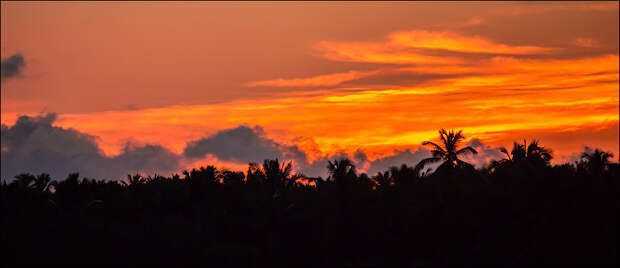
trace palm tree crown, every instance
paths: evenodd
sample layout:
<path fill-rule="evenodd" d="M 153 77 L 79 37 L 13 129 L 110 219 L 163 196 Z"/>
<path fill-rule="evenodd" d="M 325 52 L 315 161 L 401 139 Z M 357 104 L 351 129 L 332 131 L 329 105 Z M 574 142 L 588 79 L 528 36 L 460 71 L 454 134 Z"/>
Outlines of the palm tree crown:
<path fill-rule="evenodd" d="M 513 143 L 513 147 L 509 154 L 508 150 L 504 147 L 499 147 L 500 151 L 506 155 L 506 158 L 498 161 L 495 160 L 491 162 L 490 169 L 496 169 L 497 167 L 504 166 L 509 164 L 513 164 L 522 165 L 547 166 L 552 158 L 552 150 L 539 145 L 539 142 L 536 140 L 532 140 L 529 144 L 529 146 L 525 140 L 523 144 L 520 144 L 516 142 Z"/>
<path fill-rule="evenodd" d="M 356 170 L 355 166 L 351 160 L 346 158 L 344 158 L 339 160 L 335 160 L 332 162 L 328 160 L 328 164 L 327 167 L 329 175 L 328 179 L 334 180 L 335 182 L 341 184 L 351 182 L 357 177 Z"/>
<path fill-rule="evenodd" d="M 432 157 L 424 159 L 416 165 L 416 170 L 419 171 L 427 164 L 443 161 L 443 162 L 438 169 L 446 167 L 472 167 L 472 165 L 459 159 L 460 156 L 470 153 L 475 155 L 478 152 L 473 148 L 469 146 L 459 149 L 459 143 L 466 138 L 462 134 L 462 130 L 455 132 L 451 129 L 449 132 L 442 128 L 438 131 L 443 144 L 443 147 L 431 141 L 425 141 L 421 144 L 425 146 L 429 145 L 432 147 L 431 154 L 432 152 Z"/>
<path fill-rule="evenodd" d="M 601 175 L 609 163 L 609 158 L 613 157 L 613 153 L 602 151 L 597 148 L 591 153 L 584 152 L 581 154 L 581 158 L 586 161 L 586 165 L 590 173 L 596 175 Z"/>

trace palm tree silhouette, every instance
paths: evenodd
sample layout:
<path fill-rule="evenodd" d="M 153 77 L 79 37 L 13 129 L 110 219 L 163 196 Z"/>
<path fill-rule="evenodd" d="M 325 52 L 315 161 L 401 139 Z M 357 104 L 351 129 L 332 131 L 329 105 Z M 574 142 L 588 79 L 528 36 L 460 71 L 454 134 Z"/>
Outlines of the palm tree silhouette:
<path fill-rule="evenodd" d="M 403 163 L 400 167 L 394 166 L 389 169 L 389 173 L 391 174 L 391 178 L 395 185 L 398 186 L 410 185 L 414 183 L 420 177 L 418 171 L 414 167 L 410 167 Z"/>
<path fill-rule="evenodd" d="M 288 185 L 286 184 L 292 179 L 291 175 L 292 171 L 292 161 L 280 163 L 277 158 L 275 159 L 265 159 L 262 166 L 262 170 L 261 170 L 265 177 L 266 181 L 276 188 L 281 188 Z"/>
<path fill-rule="evenodd" d="M 335 160 L 332 162 L 328 160 L 328 164 L 327 167 L 329 175 L 328 180 L 332 180 L 339 185 L 343 185 L 351 182 L 357 177 L 356 170 L 355 166 L 350 159 L 344 158 L 343 159 Z"/>
<path fill-rule="evenodd" d="M 377 189 L 382 190 L 386 190 L 392 185 L 393 181 L 393 179 L 389 171 L 386 171 L 382 172 L 378 172 L 372 179 L 376 182 L 377 188 Z"/>
<path fill-rule="evenodd" d="M 438 170 L 447 168 L 466 167 L 474 168 L 472 165 L 459 159 L 458 157 L 470 153 L 476 155 L 477 151 L 473 148 L 469 146 L 459 149 L 458 148 L 459 143 L 466 138 L 462 134 L 462 129 L 455 133 L 453 129 L 448 132 L 443 128 L 438 131 L 443 144 L 443 147 L 431 141 L 425 141 L 421 144 L 424 146 L 428 145 L 432 146 L 432 157 L 424 159 L 416 165 L 415 170 L 418 172 L 423 169 L 425 165 L 442 161 L 444 162 L 436 169 Z"/>
<path fill-rule="evenodd" d="M 582 160 L 586 161 L 586 167 L 590 174 L 598 176 L 602 175 L 605 170 L 609 164 L 609 158 L 613 158 L 613 153 L 602 151 L 597 148 L 591 153 L 583 152 L 581 155 Z"/>
<path fill-rule="evenodd" d="M 491 170 L 495 170 L 500 167 L 505 167 L 511 165 L 522 165 L 539 167 L 543 166 L 547 166 L 552 158 L 552 151 L 551 149 L 540 146 L 538 140 L 532 140 L 528 145 L 524 139 L 523 145 L 516 142 L 513 143 L 513 147 L 510 153 L 508 151 L 505 147 L 500 147 L 500 151 L 506 155 L 506 159 L 496 160 L 492 161 L 489 167 Z"/>
<path fill-rule="evenodd" d="M 36 181 L 36 177 L 34 175 L 30 174 L 27 174 L 23 173 L 25 174 L 20 174 L 16 176 L 15 177 L 16 180 L 12 183 L 18 186 L 19 188 L 23 190 L 31 188 L 34 181 L 35 182 Z"/>
<path fill-rule="evenodd" d="M 552 150 L 541 146 L 540 147 L 537 140 L 532 140 L 527 147 L 525 158 L 531 163 L 533 163 L 538 166 L 542 165 L 544 166 L 549 165 L 549 163 L 552 158 Z M 526 143 L 524 139 L 524 145 Z"/>
<path fill-rule="evenodd" d="M 50 175 L 45 173 L 41 174 L 35 178 L 33 187 L 40 193 L 44 193 L 49 192 L 49 188 L 51 179 Z"/>

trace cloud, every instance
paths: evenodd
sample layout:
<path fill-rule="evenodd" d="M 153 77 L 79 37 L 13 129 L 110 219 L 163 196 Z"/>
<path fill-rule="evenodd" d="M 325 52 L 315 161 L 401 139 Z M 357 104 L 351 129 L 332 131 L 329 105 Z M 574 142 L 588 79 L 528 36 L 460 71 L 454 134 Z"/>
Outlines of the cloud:
<path fill-rule="evenodd" d="M 308 78 L 290 79 L 280 79 L 260 81 L 252 82 L 247 85 L 250 86 L 265 86 L 288 87 L 301 87 L 324 86 L 332 86 L 337 85 L 343 82 L 349 81 L 373 75 L 379 72 L 377 71 L 364 72 L 354 71 L 350 71 L 345 73 L 339 73 L 324 75 L 317 76 Z"/>
<path fill-rule="evenodd" d="M 219 160 L 237 163 L 243 163 L 256 162 L 260 164 L 265 159 L 272 159 L 277 158 L 282 161 L 293 161 L 294 170 L 302 173 L 308 176 L 320 176 L 325 178 L 327 174 L 327 161 L 345 157 L 350 158 L 346 153 L 337 153 L 330 155 L 323 155 L 315 148 L 316 144 L 311 138 L 303 137 L 297 137 L 292 141 L 298 144 L 293 145 L 289 145 L 277 142 L 265 136 L 264 128 L 257 126 L 252 127 L 246 126 L 239 126 L 235 128 L 222 130 L 209 137 L 205 137 L 194 141 L 189 142 L 183 152 L 184 157 L 192 159 L 215 157 Z M 308 150 L 312 155 L 308 155 Z"/>
<path fill-rule="evenodd" d="M 393 166 L 399 166 L 403 164 L 414 166 L 423 159 L 431 156 L 430 151 L 424 147 L 420 147 L 415 150 L 408 149 L 404 150 L 397 150 L 394 154 L 372 160 L 363 152 L 359 149 L 351 154 L 339 152 L 318 156 L 311 157 L 297 145 L 284 145 L 266 137 L 263 128 L 259 126 L 239 126 L 239 127 L 220 131 L 212 136 L 189 142 L 183 154 L 190 158 L 204 158 L 211 154 L 220 160 L 241 163 L 256 162 L 260 163 L 265 158 L 277 158 L 284 161 L 292 160 L 294 164 L 294 169 L 308 176 L 316 176 L 327 177 L 327 163 L 336 159 L 349 158 L 356 166 L 358 171 L 373 175 L 380 171 L 384 171 Z M 492 159 L 502 157 L 498 150 L 485 145 L 480 140 L 475 139 L 466 145 L 474 147 L 480 152 L 476 157 L 463 158 L 477 167 L 485 166 Z M 299 137 L 294 140 L 307 143 L 313 143 L 311 138 L 304 138 Z M 320 154 L 320 152 L 313 151 L 312 154 Z"/>
<path fill-rule="evenodd" d="M 328 167 L 328 161 L 333 161 L 337 159 L 350 158 L 356 166 L 360 165 L 346 153 L 341 152 L 335 154 L 323 156 L 311 162 L 299 162 L 295 168 L 299 170 L 303 174 L 307 176 L 314 177 L 318 177 L 327 178 L 328 174 L 327 165 Z"/>
<path fill-rule="evenodd" d="M 438 65 L 467 63 L 463 56 L 475 54 L 498 55 L 527 55 L 548 54 L 559 49 L 536 46 L 516 46 L 498 43 L 484 37 L 475 35 L 469 36 L 451 32 L 430 31 L 422 30 L 413 30 L 405 32 L 393 32 L 382 42 L 342 42 L 322 41 L 316 44 L 316 49 L 323 53 L 323 57 L 335 61 L 380 63 L 399 64 L 431 64 Z M 454 54 L 459 53 L 464 55 Z"/>
<path fill-rule="evenodd" d="M 358 171 L 366 173 L 370 176 L 374 176 L 379 172 L 385 171 L 394 166 L 399 167 L 403 164 L 413 167 L 417 165 L 420 161 L 431 156 L 430 150 L 424 147 L 419 147 L 415 149 L 396 150 L 393 154 L 372 160 L 363 152 L 359 150 L 355 151 L 352 155 L 341 152 L 336 154 L 324 156 L 316 160 L 311 163 L 307 163 L 299 169 L 308 176 L 320 176 L 324 178 L 327 176 L 327 160 L 333 161 L 335 159 L 348 158 L 355 164 Z M 476 156 L 468 155 L 461 158 L 463 160 L 473 165 L 477 168 L 481 168 L 487 166 L 491 160 L 501 159 L 503 155 L 498 148 L 489 146 L 477 139 L 473 139 L 464 146 L 471 146 L 479 152 Z M 424 171 L 428 169 L 434 170 L 439 164 L 432 164 L 425 166 Z"/>
<path fill-rule="evenodd" d="M 262 127 L 258 126 L 251 127 L 247 126 L 240 126 L 235 128 L 223 130 L 218 132 L 214 135 L 189 142 L 183 152 L 183 155 L 190 158 L 201 158 L 211 154 L 224 161 L 231 161 L 239 163 L 246 163 L 254 161 L 258 161 L 269 158 L 290 159 L 294 159 L 302 162 L 306 162 L 306 155 L 296 146 L 291 146 L 280 144 L 271 139 L 267 138 Z"/>
<path fill-rule="evenodd" d="M 410 166 L 414 166 L 418 164 L 421 160 L 432 156 L 429 150 L 423 147 L 419 147 L 416 151 L 412 151 L 409 149 L 402 151 L 396 151 L 396 153 L 392 155 L 381 158 L 376 159 L 370 162 L 367 171 L 368 175 L 376 175 L 377 172 L 388 170 L 391 166 L 400 166 L 403 164 Z"/>
<path fill-rule="evenodd" d="M 21 74 L 22 70 L 25 65 L 25 61 L 23 55 L 20 53 L 16 53 L 10 57 L 1 61 L 1 70 L 0 75 L 2 80 L 15 77 Z"/>
<path fill-rule="evenodd" d="M 421 70 L 413 68 L 402 68 L 383 72 L 375 75 L 365 77 L 361 77 L 357 79 L 343 83 L 344 86 L 357 86 L 361 87 L 363 86 L 367 87 L 371 86 L 375 87 L 388 86 L 394 87 L 405 86 L 412 86 L 421 85 L 427 82 L 430 82 L 452 78 L 462 77 L 468 75 L 473 75 L 470 73 L 452 73 L 452 74 L 424 72 Z"/>
<path fill-rule="evenodd" d="M 468 154 L 461 159 L 473 165 L 477 168 L 481 168 L 487 166 L 493 160 L 498 160 L 504 157 L 503 153 L 500 152 L 498 147 L 491 147 L 483 143 L 478 139 L 474 138 L 464 146 L 471 146 L 479 153 L 475 155 L 476 156 Z"/>
<path fill-rule="evenodd" d="M 433 64 L 437 65 L 444 64 L 456 64 L 461 62 L 458 58 L 452 57 L 448 57 L 430 56 L 420 52 L 407 49 L 401 49 L 390 47 L 390 44 L 378 43 L 349 42 L 345 43 L 328 41 L 322 41 L 317 44 L 315 48 L 323 53 L 323 57 L 332 61 L 353 62 L 379 63 L 388 64 Z"/>
<path fill-rule="evenodd" d="M 340 153 L 323 157 L 301 168 L 304 174 L 315 176 L 321 176 L 325 178 L 327 174 L 326 165 L 327 167 L 327 161 L 342 158 L 349 158 L 355 164 L 358 171 L 366 173 L 370 176 L 373 176 L 380 172 L 386 171 L 395 166 L 399 167 L 404 164 L 408 166 L 414 167 L 422 160 L 431 156 L 430 150 L 424 147 L 419 147 L 413 151 L 413 149 L 397 150 L 393 154 L 372 160 L 369 160 L 368 156 L 363 151 L 357 150 L 351 155 L 344 153 Z M 481 168 L 487 166 L 491 160 L 501 159 L 503 155 L 498 148 L 489 146 L 477 139 L 473 139 L 464 146 L 471 146 L 478 151 L 478 155 L 467 155 L 461 158 L 463 160 L 473 165 L 477 168 Z M 424 171 L 428 169 L 433 170 L 440 164 L 432 164 L 425 166 Z"/>
<path fill-rule="evenodd" d="M 406 164 L 413 167 L 421 160 L 430 156 L 429 150 L 423 146 L 413 149 L 397 150 L 389 155 L 373 159 L 364 152 L 365 147 L 360 144 L 357 150 L 349 153 L 339 151 L 323 152 L 312 137 L 297 137 L 288 142 L 269 139 L 261 126 L 240 126 L 220 131 L 211 136 L 198 139 L 187 143 L 182 154 L 176 154 L 158 145 L 127 143 L 116 156 L 106 156 L 97 145 L 98 138 L 74 129 L 55 126 L 56 114 L 49 114 L 41 116 L 20 116 L 12 126 L 2 125 L 2 179 L 10 180 L 20 172 L 40 173 L 44 172 L 49 173 L 56 179 L 61 179 L 73 172 L 79 172 L 84 176 L 101 179 L 115 179 L 124 178 L 127 174 L 138 172 L 149 174 L 157 173 L 178 172 L 182 169 L 211 164 L 243 171 L 249 161 L 261 163 L 263 159 L 278 158 L 282 161 L 293 161 L 294 170 L 309 176 L 319 176 L 326 178 L 328 160 L 347 158 L 352 160 L 359 172 L 364 172 L 371 176 L 395 166 Z M 471 146 L 479 152 L 476 156 L 468 155 L 461 158 L 479 168 L 488 165 L 491 160 L 503 158 L 503 154 L 495 147 L 490 146 L 475 138 L 462 146 Z M 572 160 L 561 156 L 559 160 Z M 431 170 L 438 165 L 430 165 Z"/>
<path fill-rule="evenodd" d="M 378 172 L 387 170 L 391 167 L 395 166 L 399 167 L 403 164 L 410 166 L 415 166 L 423 159 L 431 157 L 431 153 L 430 150 L 424 147 L 419 147 L 415 150 L 408 149 L 396 151 L 394 154 L 369 161 L 365 170 L 370 175 L 374 175 Z M 461 159 L 473 165 L 477 168 L 481 168 L 487 166 L 491 160 L 501 159 L 503 156 L 498 148 L 489 146 L 477 139 L 473 139 L 464 146 L 470 146 L 477 150 L 478 154 L 476 155 L 468 155 L 461 157 Z M 432 164 L 424 167 L 424 171 L 429 168 L 433 171 L 439 164 Z"/>
<path fill-rule="evenodd" d="M 412 48 L 435 49 L 469 53 L 515 54 L 519 55 L 526 54 L 536 54 L 549 52 L 556 49 L 533 46 L 513 46 L 496 43 L 486 38 L 479 36 L 466 36 L 449 32 L 436 32 L 421 30 L 414 30 L 407 32 L 395 32 L 390 35 L 388 45 L 397 48 Z"/>
<path fill-rule="evenodd" d="M 3 124 L 1 129 L 2 149 L 1 175 L 3 180 L 12 180 L 14 176 L 22 172 L 35 173 L 49 173 L 54 179 L 64 179 L 69 173 L 78 172 L 84 176 L 100 179 L 115 179 L 124 178 L 127 174 L 137 172 L 148 173 L 176 171 L 180 166 L 180 157 L 158 145 L 150 145 L 138 146 L 128 143 L 119 155 L 112 157 L 105 156 L 96 144 L 96 137 L 75 130 L 52 126 L 57 117 L 53 112 L 49 114 L 35 117 L 25 116 L 19 117 L 14 125 L 10 127 Z"/>

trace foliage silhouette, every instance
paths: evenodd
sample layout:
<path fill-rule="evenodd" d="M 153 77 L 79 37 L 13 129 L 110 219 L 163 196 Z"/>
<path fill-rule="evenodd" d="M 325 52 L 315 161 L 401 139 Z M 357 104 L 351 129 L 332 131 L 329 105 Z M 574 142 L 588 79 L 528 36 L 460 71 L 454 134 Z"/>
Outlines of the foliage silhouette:
<path fill-rule="evenodd" d="M 246 173 L 207 166 L 166 177 L 159 175 L 128 175 L 125 181 L 107 181 L 82 178 L 75 172 L 59 182 L 46 175 L 19 174 L 11 183 L 3 182 L 0 186 L 2 201 L 2 262 L 8 266 L 37 265 L 77 266 L 82 265 L 126 266 L 147 265 L 255 266 L 274 265 L 456 265 L 492 266 L 503 265 L 618 265 L 618 164 L 608 162 L 612 155 L 599 149 L 583 154 L 581 162 L 550 165 L 551 150 L 534 141 L 521 144 L 515 143 L 510 153 L 504 148 L 505 158 L 477 171 L 458 158 L 465 153 L 474 153 L 473 148 L 457 146 L 464 138 L 460 132 L 440 130 L 443 146 L 430 142 L 423 143 L 433 147 L 433 157 L 422 164 L 441 161 L 444 167 L 433 173 L 420 174 L 421 166 L 392 167 L 371 177 L 364 173 L 359 174 L 353 162 L 345 158 L 327 162 L 328 179 L 312 178 L 293 173 L 291 163 L 268 158 L 261 164 L 249 163 Z M 442 191 L 436 191 L 440 181 Z"/>
<path fill-rule="evenodd" d="M 462 129 L 455 133 L 453 129 L 448 132 L 443 128 L 439 130 L 439 135 L 444 147 L 430 141 L 424 141 L 421 145 L 429 145 L 432 147 L 431 154 L 432 152 L 432 157 L 424 159 L 417 164 L 416 169 L 419 171 L 423 169 L 425 165 L 438 162 L 443 161 L 441 165 L 437 169 L 438 171 L 446 169 L 462 168 L 466 167 L 469 168 L 473 168 L 472 165 L 459 159 L 459 156 L 471 153 L 475 155 L 478 152 L 473 148 L 469 146 L 459 149 L 458 148 L 459 143 L 466 138 L 462 134 Z"/>
<path fill-rule="evenodd" d="M 613 154 L 609 152 L 602 151 L 597 148 L 591 153 L 585 152 L 581 153 L 581 158 L 585 161 L 588 172 L 593 175 L 597 176 L 601 176 L 608 168 L 610 163 L 608 158 L 613 158 Z"/>

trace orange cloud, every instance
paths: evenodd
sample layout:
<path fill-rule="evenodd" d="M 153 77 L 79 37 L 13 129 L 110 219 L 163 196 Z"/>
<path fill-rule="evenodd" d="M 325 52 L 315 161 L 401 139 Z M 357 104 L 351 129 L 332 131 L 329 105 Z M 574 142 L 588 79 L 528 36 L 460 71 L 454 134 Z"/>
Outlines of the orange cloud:
<path fill-rule="evenodd" d="M 453 55 L 440 55 L 427 53 L 423 50 L 441 50 L 468 53 L 506 54 L 515 55 L 544 54 L 559 50 L 555 48 L 548 48 L 536 46 L 512 46 L 504 44 L 500 44 L 479 36 L 466 36 L 449 32 L 434 32 L 422 30 L 415 30 L 407 32 L 395 32 L 389 35 L 385 42 L 369 42 L 365 43 L 353 42 L 338 42 L 320 41 L 315 48 L 323 52 L 323 57 L 332 60 L 340 61 L 386 63 L 399 64 L 458 64 L 467 63 L 464 59 L 458 58 Z M 419 49 L 414 52 L 410 49 Z"/>
<path fill-rule="evenodd" d="M 387 44 L 379 43 L 342 43 L 325 41 L 321 41 L 316 45 L 316 49 L 323 52 L 323 57 L 335 61 L 358 62 L 384 63 L 401 64 L 411 64 L 415 63 L 432 64 L 456 63 L 460 62 L 455 58 L 431 56 L 418 53 L 403 51 L 400 49 L 391 47 Z"/>
<path fill-rule="evenodd" d="M 317 76 L 309 78 L 291 79 L 280 79 L 261 81 L 252 82 L 247 85 L 250 86 L 262 86 L 291 87 L 298 87 L 321 86 L 332 86 L 337 85 L 343 82 L 358 79 L 363 77 L 367 77 L 378 73 L 379 71 L 364 72 L 354 71 L 350 71 L 348 72 Z"/>
<path fill-rule="evenodd" d="M 511 140 L 544 136 L 543 144 L 549 144 L 561 159 L 590 142 L 595 142 L 618 155 L 617 127 L 619 108 L 619 58 L 617 54 L 577 58 L 553 58 L 555 50 L 534 46 L 513 46 L 497 43 L 481 37 L 441 32 L 411 31 L 393 33 L 382 43 L 339 42 L 323 41 L 317 45 L 325 58 L 336 61 L 396 64 L 369 72 L 351 71 L 307 78 L 279 79 L 251 82 L 250 86 L 298 87 L 319 86 L 328 87 L 323 89 L 279 93 L 278 97 L 234 101 L 209 105 L 177 106 L 131 111 L 115 111 L 84 114 L 62 114 L 57 125 L 74 128 L 99 137 L 98 142 L 107 155 L 118 154 L 127 140 L 137 140 L 147 143 L 161 144 L 176 153 L 182 152 L 187 142 L 241 124 L 261 125 L 267 136 L 283 144 L 296 144 L 313 159 L 344 152 L 351 155 L 360 149 L 371 158 L 386 156 L 398 150 L 417 147 L 422 141 L 434 138 L 438 128 L 464 129 L 468 137 L 477 138 L 490 145 L 508 145 Z M 385 86 L 381 83 L 363 80 L 390 73 L 426 77 L 419 83 L 395 82 L 396 86 Z M 568 132 L 591 133 L 593 129 L 602 129 L 601 140 L 568 136 Z M 2 113 L 2 124 L 11 124 L 17 115 Z M 473 59 L 466 53 L 484 53 L 486 57 Z M 539 53 L 545 53 L 544 58 L 534 58 Z M 453 51 L 449 54 L 435 53 L 439 51 Z M 358 84 L 348 85 L 354 80 Z"/>
<path fill-rule="evenodd" d="M 409 48 L 440 49 L 459 52 L 474 53 L 514 54 L 530 54 L 547 53 L 556 49 L 550 48 L 546 48 L 534 46 L 511 46 L 503 44 L 499 44 L 479 36 L 465 36 L 448 32 L 432 32 L 421 30 L 416 30 L 408 32 L 397 32 L 390 35 L 388 44 L 392 47 Z"/>

